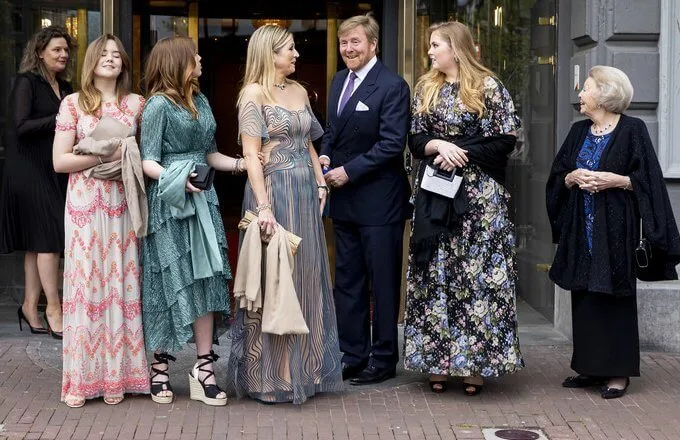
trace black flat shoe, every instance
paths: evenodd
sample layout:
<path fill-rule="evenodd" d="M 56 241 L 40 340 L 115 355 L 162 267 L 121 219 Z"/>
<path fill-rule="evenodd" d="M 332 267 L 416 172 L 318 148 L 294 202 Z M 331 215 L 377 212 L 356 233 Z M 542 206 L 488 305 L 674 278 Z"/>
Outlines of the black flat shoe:
<path fill-rule="evenodd" d="M 567 377 L 562 383 L 562 386 L 568 388 L 584 388 L 594 386 L 601 386 L 605 384 L 607 379 L 602 377 L 596 376 L 587 376 L 578 374 L 580 375 Z"/>
<path fill-rule="evenodd" d="M 463 382 L 464 386 L 465 386 L 464 391 L 466 395 L 471 397 L 477 395 L 482 391 L 483 387 L 482 383 L 481 385 L 468 383 Z"/>
<path fill-rule="evenodd" d="M 28 326 L 30 330 L 31 334 L 48 334 L 49 330 L 41 327 L 32 327 L 29 322 L 22 310 L 22 306 L 20 306 L 17 311 L 18 319 L 19 323 L 20 331 L 23 331 L 22 321 L 24 321 Z"/>
<path fill-rule="evenodd" d="M 433 393 L 438 394 L 444 393 L 447 389 L 448 384 L 446 380 L 430 380 L 428 381 L 430 389 Z"/>
<path fill-rule="evenodd" d="M 354 378 L 350 380 L 350 385 L 363 385 L 380 383 L 396 376 L 396 368 L 394 367 L 380 368 L 372 364 L 370 364 Z"/>
<path fill-rule="evenodd" d="M 628 387 L 630 384 L 630 379 L 626 377 L 626 384 L 623 389 L 613 388 L 607 386 L 603 386 L 600 390 L 601 397 L 604 399 L 610 399 L 619 398 L 625 395 Z"/>

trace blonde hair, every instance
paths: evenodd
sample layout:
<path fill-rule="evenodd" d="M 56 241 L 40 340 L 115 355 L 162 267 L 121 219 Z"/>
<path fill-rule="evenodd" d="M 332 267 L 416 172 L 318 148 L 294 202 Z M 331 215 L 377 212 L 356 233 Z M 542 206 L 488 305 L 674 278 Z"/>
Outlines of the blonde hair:
<path fill-rule="evenodd" d="M 30 39 L 25 47 L 19 69 L 19 73 L 32 72 L 41 76 L 47 80 L 50 76 L 45 65 L 40 56 L 49 44 L 52 39 L 61 38 L 65 39 L 69 52 L 69 57 L 66 69 L 56 74 L 57 78 L 67 81 L 70 80 L 73 68 L 73 63 L 74 57 L 71 55 L 75 48 L 74 41 L 65 28 L 58 26 L 48 26 L 35 33 Z"/>
<path fill-rule="evenodd" d="M 461 101 L 471 113 L 475 113 L 480 117 L 485 113 L 486 109 L 484 101 L 484 82 L 487 77 L 495 77 L 494 73 L 482 65 L 478 58 L 472 35 L 468 27 L 459 22 L 453 21 L 431 25 L 428 31 L 430 37 L 434 32 L 448 44 L 458 59 L 460 88 L 459 95 Z M 422 94 L 422 101 L 415 113 L 431 113 L 434 109 L 440 92 L 446 81 L 446 74 L 435 69 L 431 70 L 420 77 L 416 85 L 416 90 Z"/>
<path fill-rule="evenodd" d="M 376 53 L 378 53 L 378 49 L 377 45 L 379 38 L 379 26 L 376 20 L 370 14 L 355 16 L 343 21 L 338 28 L 338 37 L 345 35 L 357 27 L 361 26 L 364 30 L 369 43 L 376 42 Z"/>
<path fill-rule="evenodd" d="M 240 106 L 246 87 L 252 84 L 259 84 L 263 96 L 267 102 L 273 102 L 274 100 L 271 89 L 275 81 L 275 69 L 274 56 L 284 45 L 288 38 L 293 36 L 288 30 L 277 25 L 264 25 L 256 30 L 251 36 L 248 44 L 245 74 L 237 102 L 237 107 Z M 295 84 L 298 84 L 294 80 L 287 79 Z"/>
<path fill-rule="evenodd" d="M 629 106 L 633 96 L 634 90 L 632 85 L 627 75 L 619 69 L 609 66 L 602 66 L 598 65 L 590 69 L 589 73 L 589 77 L 593 79 L 599 92 L 599 105 L 606 110 L 613 113 L 623 113 Z"/>
<path fill-rule="evenodd" d="M 108 41 L 114 41 L 120 54 L 122 64 L 120 73 L 116 80 L 116 104 L 119 105 L 122 99 L 130 93 L 130 60 L 121 41 L 115 36 L 111 34 L 104 34 L 89 44 L 84 58 L 81 76 L 81 89 L 78 95 L 78 105 L 85 114 L 95 115 L 102 105 L 102 94 L 95 86 L 95 71 L 98 63 Z"/>
<path fill-rule="evenodd" d="M 144 79 L 147 98 L 157 94 L 165 96 L 176 105 L 180 106 L 189 111 L 194 119 L 198 119 L 198 113 L 194 101 L 194 96 L 200 91 L 197 79 L 192 77 L 191 73 L 196 67 L 196 61 L 195 57 L 197 53 L 196 45 L 190 38 L 174 36 L 161 39 L 153 47 L 147 59 L 144 74 Z"/>

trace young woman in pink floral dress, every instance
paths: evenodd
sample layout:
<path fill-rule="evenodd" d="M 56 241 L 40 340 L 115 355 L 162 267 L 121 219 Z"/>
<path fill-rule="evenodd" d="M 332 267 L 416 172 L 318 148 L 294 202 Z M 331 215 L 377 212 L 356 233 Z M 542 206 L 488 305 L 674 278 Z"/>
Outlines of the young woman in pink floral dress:
<path fill-rule="evenodd" d="M 144 103 L 143 97 L 129 93 L 129 59 L 119 39 L 107 33 L 89 45 L 85 56 L 81 81 L 82 90 L 65 98 L 62 102 L 57 119 L 53 158 L 55 171 L 69 173 L 65 218 L 65 253 L 63 297 L 64 324 L 62 400 L 70 407 L 81 407 L 87 399 L 102 397 L 108 405 L 122 402 L 125 393 L 149 393 L 149 385 L 142 327 L 138 241 L 122 181 L 87 177 L 85 170 L 121 159 L 121 146 L 108 156 L 93 154 L 74 154 L 74 147 L 92 134 L 98 123 L 104 117 L 114 118 L 129 128 L 127 136 L 135 136 Z"/>

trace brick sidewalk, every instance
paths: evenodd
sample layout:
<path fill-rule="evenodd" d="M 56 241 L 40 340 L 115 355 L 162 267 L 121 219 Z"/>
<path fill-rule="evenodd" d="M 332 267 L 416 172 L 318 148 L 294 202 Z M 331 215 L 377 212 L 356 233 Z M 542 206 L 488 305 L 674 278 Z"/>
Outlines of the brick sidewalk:
<path fill-rule="evenodd" d="M 19 333 L 14 321 L 9 322 L 6 311 L 0 314 L 0 439 L 304 439 L 390 440 L 425 439 L 483 439 L 482 429 L 488 427 L 540 428 L 550 440 L 580 439 L 671 440 L 680 439 L 680 354 L 646 353 L 642 355 L 642 377 L 633 379 L 628 394 L 621 399 L 604 401 L 595 390 L 571 390 L 560 387 L 561 380 L 572 372 L 568 368 L 571 348 L 568 344 L 542 345 L 525 332 L 523 350 L 527 368 L 513 376 L 487 381 L 482 394 L 472 398 L 464 395 L 458 382 L 451 383 L 446 394 L 436 395 L 429 391 L 424 376 L 400 371 L 397 378 L 375 387 L 348 387 L 344 393 L 319 395 L 300 406 L 285 404 L 266 406 L 250 400 L 231 399 L 227 407 L 213 408 L 187 399 L 186 372 L 177 365 L 191 364 L 191 349 L 181 353 L 182 362 L 175 363 L 171 379 L 179 396 L 174 405 L 156 405 L 147 396 L 129 397 L 118 406 L 106 406 L 101 399 L 87 402 L 81 409 L 70 409 L 59 402 L 61 376 L 58 367 L 59 344 L 50 338 Z M 223 357 L 216 368 L 224 370 L 226 361 Z M 223 370 L 217 380 L 224 381 Z"/>

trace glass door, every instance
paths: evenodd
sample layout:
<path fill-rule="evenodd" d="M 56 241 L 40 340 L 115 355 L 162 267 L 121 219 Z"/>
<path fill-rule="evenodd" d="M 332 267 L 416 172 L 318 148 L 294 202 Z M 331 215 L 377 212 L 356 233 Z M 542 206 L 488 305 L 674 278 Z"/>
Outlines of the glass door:
<path fill-rule="evenodd" d="M 494 71 L 511 93 L 523 127 L 518 133 L 518 143 L 510 158 L 506 184 L 512 195 L 511 213 L 516 229 L 516 244 L 519 280 L 517 294 L 547 318 L 553 320 L 554 287 L 547 277 L 546 270 L 552 259 L 553 248 L 547 216 L 545 212 L 544 189 L 555 149 L 555 110 L 556 0 L 416 0 L 415 74 L 417 78 L 429 69 L 427 29 L 431 24 L 443 21 L 456 20 L 468 25 L 472 31 L 478 51 L 484 65 Z"/>
<path fill-rule="evenodd" d="M 216 142 L 220 151 L 231 156 L 241 155 L 241 148 L 236 142 L 238 128 L 236 102 L 245 68 L 247 46 L 251 34 L 259 27 L 269 23 L 280 25 L 292 32 L 300 55 L 293 78 L 306 87 L 313 110 L 322 124 L 325 119 L 328 86 L 335 72 L 345 66 L 338 60 L 336 26 L 344 18 L 372 10 L 376 17 L 382 16 L 381 2 L 343 2 L 302 0 L 292 3 L 284 3 L 255 2 L 251 4 L 246 2 L 180 1 L 167 2 L 150 0 L 146 2 L 133 2 L 133 76 L 138 84 L 141 78 L 142 62 L 158 39 L 174 35 L 188 36 L 196 41 L 202 59 L 203 73 L 200 79 L 201 90 L 208 97 L 217 122 Z M 221 175 L 215 182 L 226 227 L 235 229 L 240 216 L 245 176 Z"/>

